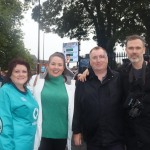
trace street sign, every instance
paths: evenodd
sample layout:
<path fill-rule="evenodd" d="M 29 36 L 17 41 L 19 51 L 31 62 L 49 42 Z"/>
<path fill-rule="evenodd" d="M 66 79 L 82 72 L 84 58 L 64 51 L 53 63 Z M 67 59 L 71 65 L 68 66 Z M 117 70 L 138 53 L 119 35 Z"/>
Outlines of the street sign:
<path fill-rule="evenodd" d="M 69 56 L 70 56 L 70 62 L 78 62 L 78 58 L 79 50 L 78 42 L 71 42 L 69 43 L 63 43 L 63 51 L 66 58 Z"/>

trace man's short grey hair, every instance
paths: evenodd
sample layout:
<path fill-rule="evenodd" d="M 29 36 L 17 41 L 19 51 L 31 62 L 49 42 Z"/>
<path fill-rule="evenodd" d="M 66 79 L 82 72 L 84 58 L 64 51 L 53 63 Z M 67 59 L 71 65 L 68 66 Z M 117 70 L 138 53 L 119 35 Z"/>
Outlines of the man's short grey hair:
<path fill-rule="evenodd" d="M 99 46 L 97 46 L 93 48 L 90 50 L 89 56 L 91 54 L 93 50 L 100 50 L 100 49 L 104 51 L 106 54 L 107 57 L 107 51 L 103 48 Z"/>
<path fill-rule="evenodd" d="M 125 45 L 127 46 L 128 41 L 136 40 L 137 39 L 141 40 L 144 46 L 146 46 L 146 44 L 145 39 L 141 36 L 134 34 L 136 35 L 131 35 L 126 37 L 126 40 Z"/>

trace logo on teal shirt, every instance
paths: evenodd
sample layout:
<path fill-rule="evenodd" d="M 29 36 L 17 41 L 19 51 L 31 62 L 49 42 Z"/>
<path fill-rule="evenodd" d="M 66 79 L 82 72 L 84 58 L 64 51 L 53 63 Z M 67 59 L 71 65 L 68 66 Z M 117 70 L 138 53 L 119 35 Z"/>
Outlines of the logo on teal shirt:
<path fill-rule="evenodd" d="M 38 108 L 35 108 L 33 112 L 33 117 L 36 121 L 37 120 L 39 111 L 38 112 Z"/>

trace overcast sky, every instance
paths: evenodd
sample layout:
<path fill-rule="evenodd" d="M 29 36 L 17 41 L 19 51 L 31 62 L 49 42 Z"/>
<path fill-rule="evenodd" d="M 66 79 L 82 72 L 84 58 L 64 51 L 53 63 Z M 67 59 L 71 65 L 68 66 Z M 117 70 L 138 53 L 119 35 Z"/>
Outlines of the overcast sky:
<path fill-rule="evenodd" d="M 40 34 L 40 59 L 43 59 L 43 46 L 44 46 L 44 58 L 45 60 L 48 59 L 51 54 L 56 51 L 62 52 L 63 48 L 63 43 L 75 42 L 78 40 L 71 40 L 68 38 L 60 38 L 58 35 L 50 33 L 49 34 L 45 34 L 41 31 Z M 22 28 L 24 35 L 24 43 L 26 48 L 29 49 L 30 49 L 30 53 L 36 55 L 37 57 L 38 51 L 38 26 L 37 22 L 34 22 L 31 17 L 31 10 L 29 10 L 25 15 L 25 17 L 23 21 L 24 25 L 23 24 Z M 90 49 L 96 46 L 96 42 L 95 42 L 92 40 L 88 41 L 81 41 L 81 45 L 80 50 L 81 48 L 80 55 L 85 55 L 83 54 L 89 53 Z M 44 34 L 44 38 L 43 39 L 43 34 Z M 44 41 L 44 45 L 43 45 L 43 41 Z"/>
<path fill-rule="evenodd" d="M 48 34 L 44 34 L 43 33 L 41 30 L 40 35 L 40 59 L 43 59 L 43 45 L 44 47 L 44 59 L 47 60 L 48 60 L 49 56 L 53 53 L 57 51 L 62 52 L 63 50 L 63 43 L 76 42 L 78 41 L 76 40 L 71 40 L 68 38 L 60 38 L 58 35 L 50 33 Z M 30 50 L 30 53 L 35 55 L 37 58 L 38 50 L 38 26 L 37 22 L 33 22 L 35 21 L 31 18 L 31 14 L 32 10 L 30 9 L 25 15 L 25 17 L 23 21 L 24 25 L 23 24 L 22 28 L 24 35 L 24 43 L 26 48 Z M 80 45 L 81 52 L 80 50 L 80 55 L 83 55 L 89 53 L 89 52 L 93 47 L 97 45 L 93 40 L 89 40 L 91 41 L 81 41 L 81 47 Z M 123 50 L 119 45 L 117 48 L 117 51 L 121 51 Z M 43 1 L 45 0 L 41 0 L 41 2 Z M 20 0 L 23 1 L 25 0 Z M 43 36 L 43 35 L 44 35 L 44 39 Z M 44 45 L 43 43 L 44 40 Z"/>

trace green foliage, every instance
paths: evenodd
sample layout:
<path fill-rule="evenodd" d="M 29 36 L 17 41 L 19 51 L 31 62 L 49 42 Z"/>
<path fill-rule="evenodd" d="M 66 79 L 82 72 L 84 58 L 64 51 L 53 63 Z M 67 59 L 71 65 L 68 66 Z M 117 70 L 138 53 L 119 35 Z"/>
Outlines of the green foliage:
<path fill-rule="evenodd" d="M 33 13 L 32 15 L 33 19 L 40 22 L 41 29 L 47 32 L 52 32 L 56 33 L 62 37 L 66 36 L 72 38 L 83 39 L 87 39 L 91 33 L 94 34 L 93 39 L 97 41 L 98 45 L 99 45 L 107 49 L 107 51 L 112 52 L 114 46 L 117 41 L 122 42 L 128 34 L 136 34 L 145 35 L 147 41 L 150 41 L 150 24 L 149 20 L 150 14 L 149 15 L 150 9 L 150 0 L 131 0 L 133 1 L 125 0 L 73 0 L 46 0 L 40 8 L 40 21 L 39 18 L 39 6 L 37 6 L 33 9 Z"/>
<path fill-rule="evenodd" d="M 31 64 L 32 62 L 32 60 L 30 55 L 27 49 L 25 49 L 23 42 L 23 36 L 21 30 L 20 31 L 21 22 L 20 22 L 23 17 L 22 14 L 23 10 L 23 6 L 22 3 L 17 0 L 0 0 L 0 66 L 3 70 L 7 70 L 8 62 L 12 59 L 16 57 L 20 57 L 24 58 L 30 62 Z"/>

